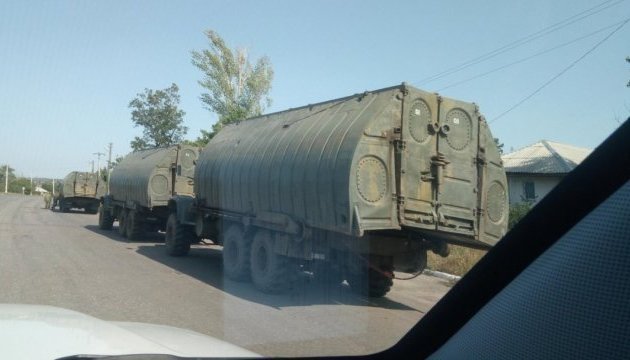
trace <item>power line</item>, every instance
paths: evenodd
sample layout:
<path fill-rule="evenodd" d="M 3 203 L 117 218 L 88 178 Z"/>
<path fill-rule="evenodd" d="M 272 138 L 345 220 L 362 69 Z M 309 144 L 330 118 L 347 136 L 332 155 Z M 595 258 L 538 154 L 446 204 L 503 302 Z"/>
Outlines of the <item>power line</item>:
<path fill-rule="evenodd" d="M 470 60 L 420 81 L 424 83 L 431 82 L 462 70 L 469 67 L 485 61 L 489 59 L 544 36 L 591 16 L 618 4 L 625 0 L 619 0 L 600 9 L 596 9 L 598 8 L 612 1 L 613 0 L 608 0 L 606 1 L 554 24 L 540 30 L 487 53 Z"/>
<path fill-rule="evenodd" d="M 530 42 L 577 22 L 596 14 L 620 3 L 626 0 L 607 0 L 597 5 L 542 29 L 489 52 L 433 75 L 420 80 L 421 85 L 431 82 L 462 70 L 468 67 L 478 64 L 503 53 Z M 608 4 L 613 1 L 613 4 Z"/>
<path fill-rule="evenodd" d="M 627 19 L 617 27 L 610 33 L 577 59 L 546 82 L 538 88 L 518 102 L 490 121 L 488 123 L 492 123 L 499 119 L 516 108 L 539 92 L 555 80 L 565 73 L 597 48 L 606 41 L 614 34 L 626 25 L 630 20 L 630 19 Z"/>
<path fill-rule="evenodd" d="M 552 51 L 557 50 L 564 47 L 595 35 L 620 24 L 625 21 L 630 20 L 630 17 L 621 21 L 604 27 L 580 37 L 544 50 L 534 54 L 513 62 L 507 64 L 493 69 L 488 71 L 448 85 L 437 90 L 438 92 L 479 78 L 518 64 L 539 56 L 543 55 Z"/>

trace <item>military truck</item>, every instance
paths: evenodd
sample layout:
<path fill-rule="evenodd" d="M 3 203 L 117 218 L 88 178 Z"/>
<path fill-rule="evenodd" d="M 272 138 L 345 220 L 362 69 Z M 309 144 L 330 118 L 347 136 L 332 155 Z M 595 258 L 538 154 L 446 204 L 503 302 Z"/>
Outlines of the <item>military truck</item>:
<path fill-rule="evenodd" d="M 253 118 L 224 128 L 215 136 L 201 153 L 196 165 L 193 196 L 176 196 L 169 200 L 170 213 L 166 229 L 166 249 L 174 256 L 186 255 L 192 243 L 201 238 L 210 239 L 223 246 L 223 274 L 234 280 L 252 280 L 256 287 L 265 292 L 283 291 L 295 270 L 308 269 L 317 277 L 339 282 L 345 279 L 355 291 L 377 297 L 385 295 L 393 285 L 394 271 L 416 275 L 426 267 L 428 249 L 442 256 L 448 256 L 448 243 L 487 250 L 506 233 L 508 217 L 506 177 L 497 147 L 485 121 L 475 104 L 447 98 L 403 84 L 396 86 Z"/>
<path fill-rule="evenodd" d="M 106 183 L 100 179 L 96 173 L 73 171 L 68 174 L 64 179 L 57 201 L 60 211 L 67 212 L 73 208 L 84 209 L 87 213 L 96 214 L 99 206 L 100 198 L 106 191 Z"/>
<path fill-rule="evenodd" d="M 114 221 L 118 220 L 118 230 L 121 235 L 132 240 L 140 238 L 146 232 L 153 232 L 165 229 L 165 225 L 169 214 L 168 203 L 173 196 L 180 195 L 193 196 L 193 178 L 194 164 L 199 152 L 196 147 L 184 145 L 175 145 L 167 147 L 151 149 L 134 152 L 128 155 L 113 169 L 110 179 L 110 193 L 102 197 L 99 212 L 99 228 L 106 230 L 112 229 Z"/>

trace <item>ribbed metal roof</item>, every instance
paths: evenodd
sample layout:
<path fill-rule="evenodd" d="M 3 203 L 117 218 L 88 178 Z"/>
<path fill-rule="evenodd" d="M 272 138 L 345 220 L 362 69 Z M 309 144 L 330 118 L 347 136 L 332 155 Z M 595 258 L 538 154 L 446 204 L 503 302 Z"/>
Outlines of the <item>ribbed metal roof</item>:
<path fill-rule="evenodd" d="M 542 140 L 534 144 L 502 156 L 506 173 L 557 174 L 565 174 L 571 171 L 578 165 L 589 155 L 592 150 L 587 148 L 583 148 L 551 141 Z"/>

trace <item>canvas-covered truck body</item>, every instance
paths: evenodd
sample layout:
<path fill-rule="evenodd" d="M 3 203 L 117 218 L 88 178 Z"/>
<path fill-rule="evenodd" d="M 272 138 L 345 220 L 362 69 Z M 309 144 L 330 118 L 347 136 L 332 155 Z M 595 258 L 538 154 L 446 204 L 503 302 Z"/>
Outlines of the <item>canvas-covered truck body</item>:
<path fill-rule="evenodd" d="M 103 197 L 99 217 L 99 226 L 103 229 L 111 229 L 114 221 L 118 220 L 120 234 L 131 239 L 139 238 L 145 231 L 156 231 L 163 230 L 168 216 L 168 206 L 169 200 L 178 195 L 192 196 L 193 192 L 193 182 L 194 164 L 198 155 L 198 149 L 192 146 L 184 145 L 176 145 L 168 147 L 151 149 L 134 152 L 126 156 L 112 171 L 110 179 L 110 193 Z"/>
<path fill-rule="evenodd" d="M 505 175 L 497 147 L 485 121 L 475 104 L 447 98 L 402 85 L 254 118 L 225 127 L 200 154 L 195 173 L 195 206 L 178 217 L 182 228 L 194 224 L 197 236 L 215 239 L 224 246 L 224 266 L 226 275 L 236 279 L 250 276 L 260 289 L 269 290 L 280 288 L 289 263 L 309 264 L 315 272 L 334 273 L 337 279 L 345 278 L 353 288 L 364 289 L 374 296 L 385 295 L 392 283 L 393 270 L 417 273 L 425 267 L 427 249 L 447 256 L 449 243 L 478 248 L 489 248 L 503 236 L 507 228 L 508 204 Z M 239 254 L 247 254 L 249 259 L 241 259 Z M 234 233 L 245 240 L 234 240 Z"/>
<path fill-rule="evenodd" d="M 73 171 L 66 176 L 63 181 L 63 185 L 61 189 L 57 200 L 60 211 L 67 212 L 73 208 L 84 209 L 87 213 L 96 214 L 98 210 L 100 199 L 106 192 L 106 184 L 96 173 Z"/>

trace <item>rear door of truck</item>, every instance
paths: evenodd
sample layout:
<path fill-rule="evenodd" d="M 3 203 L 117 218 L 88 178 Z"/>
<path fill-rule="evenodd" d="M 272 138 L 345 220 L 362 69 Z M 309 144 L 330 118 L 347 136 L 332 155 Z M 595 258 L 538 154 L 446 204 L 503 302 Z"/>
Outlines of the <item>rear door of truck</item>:
<path fill-rule="evenodd" d="M 190 147 L 180 146 L 177 152 L 177 163 L 175 180 L 174 193 L 182 195 L 193 195 L 193 182 L 195 165 L 198 155 L 197 151 L 193 148 Z"/>
<path fill-rule="evenodd" d="M 417 228 L 435 230 L 437 226 L 436 202 L 437 190 L 433 172 L 432 159 L 436 154 L 437 146 L 437 137 L 433 125 L 438 123 L 438 97 L 434 94 L 413 89 L 409 89 L 403 101 L 402 122 L 400 130 L 401 140 L 396 143 L 396 152 L 399 157 L 400 168 L 395 172 L 399 175 L 398 184 L 398 192 L 399 218 L 402 225 L 411 226 Z"/>
<path fill-rule="evenodd" d="M 76 179 L 74 188 L 75 196 L 82 197 L 84 197 L 88 195 L 88 186 L 89 174 L 87 173 L 80 172 L 76 174 Z"/>
<path fill-rule="evenodd" d="M 434 165 L 436 169 L 438 184 L 437 198 L 438 230 L 473 236 L 476 232 L 476 213 L 479 201 L 477 185 L 478 178 L 477 167 L 479 117 L 475 104 L 444 98 L 440 101 L 439 122 L 439 128 L 437 136 L 437 155 Z"/>
<path fill-rule="evenodd" d="M 474 104 L 441 98 L 434 94 L 411 88 L 404 98 L 400 141 L 397 145 L 399 157 L 399 217 L 402 225 L 420 229 L 437 230 L 450 233 L 472 236 L 476 235 L 476 210 L 478 206 L 476 157 L 478 144 L 478 115 Z"/>

